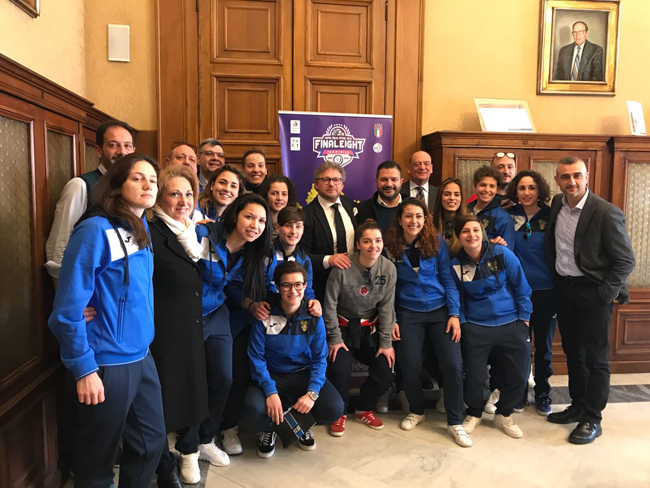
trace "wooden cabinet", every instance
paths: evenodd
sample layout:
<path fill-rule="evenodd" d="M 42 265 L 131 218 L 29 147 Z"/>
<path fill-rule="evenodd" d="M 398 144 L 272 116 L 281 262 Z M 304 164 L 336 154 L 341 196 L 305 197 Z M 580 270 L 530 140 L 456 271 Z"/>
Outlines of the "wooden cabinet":
<path fill-rule="evenodd" d="M 471 178 L 475 169 L 485 164 L 489 165 L 496 152 L 514 152 L 518 170 L 532 169 L 541 173 L 547 180 L 553 192 L 557 194 L 557 186 L 553 180 L 557 161 L 568 156 L 580 156 L 587 164 L 590 176 L 590 189 L 603 198 L 615 204 L 626 212 L 628 230 L 635 252 L 636 268 L 629 280 L 631 303 L 624 306 L 614 305 L 610 336 L 610 357 L 612 373 L 650 372 L 650 238 L 650 138 L 630 136 L 535 134 L 521 134 L 442 131 L 422 136 L 422 148 L 431 155 L 434 168 L 432 183 L 437 185 L 447 177 L 458 177 L 462 181 L 465 195 L 472 195 Z M 553 348 L 555 373 L 566 374 L 566 359 L 562 351 L 559 331 L 556 332 Z"/>

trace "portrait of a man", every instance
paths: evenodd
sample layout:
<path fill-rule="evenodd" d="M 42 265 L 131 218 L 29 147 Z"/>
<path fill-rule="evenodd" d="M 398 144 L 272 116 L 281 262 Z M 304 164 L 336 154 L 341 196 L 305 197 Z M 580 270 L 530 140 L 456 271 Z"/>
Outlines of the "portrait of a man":
<path fill-rule="evenodd" d="M 589 28 L 585 21 L 577 21 L 572 24 L 572 32 L 573 42 L 562 47 L 559 52 L 555 69 L 554 76 L 554 81 L 605 81 L 603 66 L 604 64 L 602 47 L 588 40 Z"/>

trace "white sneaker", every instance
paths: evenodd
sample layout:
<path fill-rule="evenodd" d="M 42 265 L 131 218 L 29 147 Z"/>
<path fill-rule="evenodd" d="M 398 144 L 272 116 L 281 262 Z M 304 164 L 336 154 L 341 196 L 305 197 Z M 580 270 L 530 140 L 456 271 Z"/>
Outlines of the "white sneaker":
<path fill-rule="evenodd" d="M 499 400 L 500 396 L 500 391 L 496 388 L 491 394 L 484 408 L 484 412 L 491 414 L 497 413 L 496 412 L 496 404 Z"/>
<path fill-rule="evenodd" d="M 385 394 L 380 397 L 375 407 L 375 411 L 383 414 L 388 413 L 389 409 L 388 405 L 389 397 L 389 393 L 388 390 Z"/>
<path fill-rule="evenodd" d="M 420 415 L 412 413 L 409 413 L 404 420 L 400 424 L 401 429 L 407 431 L 413 430 L 418 424 L 426 420 L 425 416 L 424 414 Z"/>
<path fill-rule="evenodd" d="M 199 466 L 199 452 L 189 454 L 180 454 L 181 463 L 180 464 L 180 480 L 185 484 L 195 484 L 200 482 L 201 478 Z"/>
<path fill-rule="evenodd" d="M 410 412 L 410 408 L 408 400 L 404 391 L 405 390 L 400 390 L 397 395 L 396 398 L 402 409 L 403 413 L 408 415 Z"/>
<path fill-rule="evenodd" d="M 467 434 L 472 434 L 475 428 L 481 423 L 481 419 L 480 417 L 476 417 L 469 415 L 467 415 L 464 420 L 462 426 L 464 430 Z"/>
<path fill-rule="evenodd" d="M 523 433 L 519 427 L 516 424 L 512 416 L 505 416 L 498 414 L 494 416 L 494 424 L 503 430 L 508 436 L 515 438 L 523 438 Z"/>
<path fill-rule="evenodd" d="M 243 449 L 241 442 L 238 436 L 238 426 L 232 427 L 221 432 L 221 443 L 224 451 L 229 455 L 238 455 L 242 453 Z"/>
<path fill-rule="evenodd" d="M 534 378 L 532 368 L 531 366 L 531 371 L 529 376 L 528 379 L 528 389 L 534 389 L 536 384 Z"/>
<path fill-rule="evenodd" d="M 436 404 L 435 408 L 437 412 L 442 414 L 446 414 L 446 410 L 444 404 L 444 389 L 439 387 L 440 397 Z"/>
<path fill-rule="evenodd" d="M 199 459 L 208 461 L 211 464 L 215 466 L 228 466 L 230 462 L 228 455 L 223 451 L 217 447 L 213 440 L 208 444 L 199 444 Z"/>
<path fill-rule="evenodd" d="M 462 425 L 448 425 L 447 431 L 454 439 L 459 446 L 464 447 L 469 447 L 472 445 L 472 441 Z"/>

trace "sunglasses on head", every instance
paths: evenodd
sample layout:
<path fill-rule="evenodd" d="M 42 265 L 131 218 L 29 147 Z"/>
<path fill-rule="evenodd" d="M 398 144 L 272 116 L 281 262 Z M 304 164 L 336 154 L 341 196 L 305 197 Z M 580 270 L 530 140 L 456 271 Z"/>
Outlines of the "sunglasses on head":
<path fill-rule="evenodd" d="M 511 159 L 515 159 L 515 154 L 510 152 L 497 152 L 496 154 L 495 152 L 494 158 L 498 158 L 507 157 Z"/>

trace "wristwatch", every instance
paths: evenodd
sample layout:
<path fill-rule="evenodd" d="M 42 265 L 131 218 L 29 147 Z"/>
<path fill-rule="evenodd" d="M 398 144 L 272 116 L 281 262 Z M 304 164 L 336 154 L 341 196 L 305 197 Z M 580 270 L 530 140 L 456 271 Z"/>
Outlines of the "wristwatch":
<path fill-rule="evenodd" d="M 309 390 L 308 389 L 307 394 L 314 402 L 318 399 L 319 395 L 314 391 L 313 390 Z"/>

